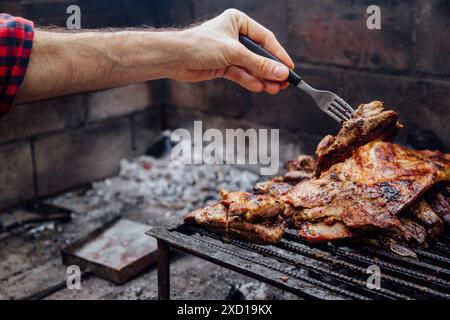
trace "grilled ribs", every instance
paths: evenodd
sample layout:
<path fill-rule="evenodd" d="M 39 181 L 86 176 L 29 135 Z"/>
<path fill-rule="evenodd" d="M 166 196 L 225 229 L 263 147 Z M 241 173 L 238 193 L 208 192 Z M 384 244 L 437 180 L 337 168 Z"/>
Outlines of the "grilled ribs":
<path fill-rule="evenodd" d="M 356 149 L 351 157 L 344 161 L 336 164 L 318 178 L 313 178 L 298 184 L 289 192 L 280 198 L 286 205 L 286 215 L 291 218 L 296 226 L 300 226 L 305 221 L 311 222 L 325 219 L 342 221 L 346 226 L 356 228 L 372 227 L 385 228 L 393 226 L 400 226 L 397 214 L 435 184 L 440 181 L 450 178 L 450 155 L 447 156 L 438 151 L 413 151 L 392 143 L 376 141 Z"/>
<path fill-rule="evenodd" d="M 219 234 L 223 235 L 225 239 L 237 239 L 249 241 L 260 244 L 271 244 L 278 243 L 281 239 L 285 231 L 285 221 L 280 215 L 282 209 L 279 202 L 274 198 L 262 195 L 254 195 L 244 192 L 231 192 L 233 193 L 222 192 L 222 198 L 220 202 L 209 206 L 205 208 L 196 210 L 185 216 L 184 221 L 187 223 L 192 223 L 197 224 Z"/>
<path fill-rule="evenodd" d="M 225 205 L 228 209 L 228 215 L 241 217 L 248 222 L 253 222 L 270 221 L 277 217 L 284 209 L 284 205 L 277 198 L 265 195 L 256 195 L 245 192 L 229 192 L 221 191 L 221 203 Z"/>
<path fill-rule="evenodd" d="M 267 181 L 258 183 L 255 187 L 256 194 L 244 192 L 222 192 L 220 202 L 185 216 L 185 222 L 199 224 L 230 239 L 241 239 L 264 244 L 273 244 L 281 240 L 287 224 L 297 229 L 300 236 L 311 242 L 328 241 L 366 235 L 361 241 L 374 241 L 401 255 L 414 256 L 414 252 L 399 243 L 409 243 L 424 245 L 442 233 L 445 223 L 450 224 L 450 185 L 444 181 L 450 180 L 450 154 L 444 154 L 438 151 L 415 151 L 389 142 L 401 126 L 396 112 L 384 110 L 381 102 L 376 101 L 360 106 L 335 137 L 327 135 L 317 147 L 316 162 L 309 156 L 300 156 L 296 159 L 288 162 L 286 174 Z"/>
<path fill-rule="evenodd" d="M 363 104 L 359 106 L 356 112 L 352 114 L 350 120 L 346 121 L 337 135 L 334 137 L 330 135 L 325 137 L 319 144 L 316 151 L 317 161 L 314 174 L 320 177 L 320 173 L 327 170 L 334 164 L 342 161 L 350 157 L 355 149 L 371 141 L 382 140 L 390 140 L 402 126 L 398 121 L 398 114 L 390 110 L 385 112 L 382 102 L 375 101 L 368 104 Z"/>

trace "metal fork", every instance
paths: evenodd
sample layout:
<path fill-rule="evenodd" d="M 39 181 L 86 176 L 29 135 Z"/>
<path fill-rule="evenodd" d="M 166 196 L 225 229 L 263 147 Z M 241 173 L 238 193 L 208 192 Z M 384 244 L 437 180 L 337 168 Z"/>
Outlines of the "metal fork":
<path fill-rule="evenodd" d="M 310 95 L 321 110 L 338 122 L 343 122 L 349 120 L 355 109 L 353 108 L 339 96 L 329 91 L 319 90 L 312 87 L 308 84 L 298 75 L 293 71 L 289 69 L 289 76 L 286 81 L 292 85 L 304 91 Z M 276 57 L 249 38 L 243 35 L 239 35 L 239 41 L 251 51 L 257 54 L 282 63 Z"/>

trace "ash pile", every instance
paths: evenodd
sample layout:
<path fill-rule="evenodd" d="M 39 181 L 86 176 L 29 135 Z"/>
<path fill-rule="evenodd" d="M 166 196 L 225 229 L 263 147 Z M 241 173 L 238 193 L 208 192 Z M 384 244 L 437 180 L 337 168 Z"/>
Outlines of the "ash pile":
<path fill-rule="evenodd" d="M 228 165 L 186 165 L 179 159 L 171 159 L 167 156 L 160 158 L 149 156 L 141 156 L 133 160 L 122 160 L 120 166 L 120 172 L 118 176 L 93 183 L 91 188 L 85 194 L 85 198 L 91 208 L 109 208 L 115 211 L 121 211 L 128 207 L 151 208 L 162 208 L 162 218 L 168 222 L 172 222 L 183 217 L 186 213 L 218 200 L 219 190 L 251 190 L 259 178 L 257 174 Z"/>

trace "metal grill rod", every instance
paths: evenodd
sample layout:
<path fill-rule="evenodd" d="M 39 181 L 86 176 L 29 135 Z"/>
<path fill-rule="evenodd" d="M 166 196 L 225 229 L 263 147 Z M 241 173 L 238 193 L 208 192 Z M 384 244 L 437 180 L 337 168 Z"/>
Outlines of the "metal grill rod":
<path fill-rule="evenodd" d="M 297 267 L 300 267 L 314 273 L 319 276 L 325 276 L 329 277 L 331 276 L 348 285 L 356 286 L 359 290 L 366 291 L 371 294 L 375 294 L 387 298 L 393 298 L 398 299 L 411 300 L 412 298 L 406 295 L 381 288 L 372 290 L 367 288 L 365 281 L 359 280 L 319 266 L 312 266 L 291 257 L 287 256 L 265 247 L 243 241 L 235 240 L 231 240 L 229 243 L 247 250 L 251 250 L 254 252 L 266 255 L 281 261 L 290 263 Z M 197 233 L 202 234 L 220 241 L 224 241 L 219 236 L 209 231 L 195 228 Z"/>
<path fill-rule="evenodd" d="M 331 291 L 348 297 L 353 299 L 364 300 L 369 300 L 369 298 L 353 292 L 337 287 L 316 279 L 305 276 L 297 272 L 292 271 L 279 268 L 261 259 L 241 253 L 235 252 L 197 238 L 187 236 L 181 233 L 173 233 L 178 237 L 185 237 L 211 247 L 218 251 L 219 251 L 250 261 L 248 262 L 257 263 L 267 268 L 283 273 L 287 275 L 309 283 L 313 285 L 318 286 Z M 206 236 L 214 238 L 217 237 L 216 235 L 212 236 L 208 235 Z M 201 233 L 205 234 L 202 229 Z"/>
<path fill-rule="evenodd" d="M 317 259 L 322 260 L 331 265 L 338 265 L 359 274 L 366 275 L 366 269 L 342 260 L 335 259 L 329 256 L 329 253 L 323 251 L 317 252 L 317 249 L 312 249 L 308 247 L 301 247 L 297 244 L 287 243 L 284 239 L 279 245 L 280 248 Z M 387 275 L 383 275 L 383 279 L 395 284 L 423 294 L 430 295 L 443 299 L 450 299 L 450 294 L 440 292 L 427 287 L 403 280 L 393 276 Z M 292 263 L 299 265 L 303 268 L 310 270 L 310 266 L 297 260 L 294 260 L 288 256 L 284 256 L 274 251 L 261 246 L 243 241 L 235 240 L 229 242 L 242 248 L 249 249 L 258 253 L 263 253 L 275 258 L 280 258 Z M 358 285 L 361 288 L 365 288 L 365 283 L 360 281 L 333 271 L 325 269 L 315 266 L 312 272 L 317 271 L 323 275 L 329 274 L 338 279 L 345 282 Z M 383 293 L 399 299 L 411 299 L 409 296 L 388 290 Z M 220 240 L 220 237 L 211 232 L 199 228 L 195 228 L 197 232 Z M 435 280 L 446 288 L 448 288 L 448 282 L 429 275 L 430 281 Z M 295 238 L 294 235 L 287 233 L 287 237 Z"/>
<path fill-rule="evenodd" d="M 290 251 L 293 251 L 297 253 L 306 255 L 310 256 L 314 258 L 320 259 L 331 265 L 337 265 L 348 269 L 354 272 L 362 274 L 366 274 L 366 269 L 355 265 L 345 261 L 339 260 L 329 256 L 326 252 L 317 253 L 313 249 L 301 247 L 298 245 L 290 244 L 286 244 L 282 241 L 279 245 L 286 248 Z M 386 280 L 397 285 L 427 294 L 429 294 L 441 298 L 446 299 L 450 299 L 450 295 L 436 291 L 427 287 L 421 286 L 398 278 L 390 275 L 383 274 L 383 280 Z"/>
<path fill-rule="evenodd" d="M 326 246 L 320 246 L 324 251 L 333 253 L 345 258 L 351 259 L 360 262 L 370 265 L 376 264 L 378 266 L 396 273 L 400 275 L 414 278 L 421 281 L 432 282 L 445 288 L 446 289 L 450 288 L 450 282 L 440 278 L 404 267 L 388 262 L 379 259 L 373 258 L 360 254 L 353 249 L 348 247 L 339 247 L 332 244 Z M 285 238 L 297 240 L 298 239 L 289 233 Z"/>

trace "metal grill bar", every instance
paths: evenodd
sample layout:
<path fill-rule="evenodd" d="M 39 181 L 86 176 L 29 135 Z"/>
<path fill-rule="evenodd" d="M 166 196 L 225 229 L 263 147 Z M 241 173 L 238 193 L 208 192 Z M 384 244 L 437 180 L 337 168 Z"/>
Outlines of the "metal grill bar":
<path fill-rule="evenodd" d="M 333 254 L 337 255 L 342 258 L 346 258 L 354 261 L 363 263 L 369 266 L 375 264 L 382 268 L 393 272 L 399 275 L 403 276 L 412 277 L 418 280 L 429 282 L 433 282 L 434 284 L 439 285 L 446 289 L 450 288 L 450 281 L 428 274 L 421 272 L 408 268 L 389 262 L 375 258 L 366 256 L 359 253 L 355 250 L 348 247 L 341 247 L 331 244 L 324 246 L 319 246 L 320 249 Z M 286 238 L 303 243 L 305 243 L 303 239 L 295 235 L 287 234 Z"/>
<path fill-rule="evenodd" d="M 441 242 L 437 242 L 433 247 L 433 248 L 438 250 L 445 254 L 450 255 L 450 246 L 446 245 L 446 244 Z M 450 259 L 446 260 L 449 261 L 450 261 Z M 448 241 L 450 242 L 450 238 Z"/>
<path fill-rule="evenodd" d="M 414 251 L 420 256 L 435 260 L 436 261 L 444 263 L 450 265 L 450 259 L 444 256 L 431 252 L 420 249 L 415 249 Z M 438 245 L 440 244 L 435 244 Z"/>
<path fill-rule="evenodd" d="M 364 245 L 358 247 L 358 249 L 373 254 L 382 258 L 387 258 L 398 262 L 399 263 L 405 263 L 417 268 L 422 268 L 440 274 L 450 275 L 450 270 L 439 266 L 432 265 L 432 264 L 421 261 L 411 259 L 400 256 L 384 250 L 376 247 L 372 247 Z"/>
<path fill-rule="evenodd" d="M 234 251 L 228 250 L 224 248 L 196 238 L 191 237 L 190 239 L 212 248 L 217 251 L 221 252 L 237 257 L 241 258 L 251 263 L 255 263 L 265 267 L 279 272 L 288 276 L 296 278 L 309 283 L 313 285 L 318 286 L 348 297 L 354 299 L 365 300 L 369 299 L 366 297 L 338 287 L 333 286 L 325 282 L 308 277 L 294 271 L 281 269 L 281 268 L 273 265 L 268 262 L 261 259 Z M 188 239 L 187 236 L 181 233 L 174 233 L 173 235 L 176 237 L 180 237 L 183 241 Z"/>
<path fill-rule="evenodd" d="M 332 277 L 333 279 L 341 281 L 346 284 L 358 286 L 360 290 L 368 291 L 372 294 L 375 293 L 367 289 L 366 282 L 345 275 L 319 266 L 312 266 L 308 264 L 291 257 L 262 246 L 255 244 L 237 240 L 231 240 L 230 242 L 238 247 L 247 249 L 286 262 L 305 269 L 319 276 L 323 276 Z M 388 298 L 405 299 L 410 300 L 410 297 L 387 290 L 381 289 L 375 289 L 379 295 Z M 218 236 L 211 232 L 202 229 L 198 229 L 197 232 L 216 239 L 220 239 Z M 283 247 L 291 252 L 296 252 L 295 248 L 291 247 L 292 245 L 282 242 L 280 246 Z"/>
<path fill-rule="evenodd" d="M 421 298 L 450 299 L 450 269 L 446 238 L 430 251 L 413 249 L 421 259 L 416 260 L 396 255 L 381 248 L 366 244 L 340 243 L 312 246 L 288 229 L 282 242 L 275 246 L 265 246 L 238 240 L 224 242 L 220 236 L 196 226 L 180 225 L 173 228 L 154 228 L 147 233 L 176 248 L 215 263 L 266 282 L 293 293 L 311 298 L 344 298 L 365 300 L 370 299 L 410 299 Z M 368 275 L 366 271 L 369 265 L 378 265 L 382 270 L 382 288 L 367 288 L 366 281 Z M 279 281 L 282 275 L 289 277 L 287 281 Z"/>
<path fill-rule="evenodd" d="M 292 271 L 288 270 L 281 270 L 280 268 L 276 267 L 265 261 L 254 257 L 224 249 L 218 246 L 211 245 L 211 244 L 203 241 L 203 243 L 213 247 L 217 250 L 222 251 L 228 254 L 243 258 L 248 261 L 253 263 L 257 263 L 271 269 L 285 273 L 288 275 L 325 288 L 339 293 L 347 296 L 351 298 L 358 299 L 367 300 L 367 297 L 339 288 L 334 287 L 324 282 L 319 281 Z M 273 252 L 269 253 L 269 249 L 262 248 L 262 251 L 260 248 L 258 251 L 269 254 L 274 257 L 278 257 L 282 260 L 287 261 L 292 263 L 296 262 L 280 255 L 274 254 Z M 245 243 L 238 241 L 231 241 L 238 246 L 243 246 L 252 245 L 254 244 Z M 194 239 L 200 241 L 202 240 L 196 239 Z M 349 278 L 349 282 L 351 281 Z"/>
<path fill-rule="evenodd" d="M 362 280 L 356 279 L 332 270 L 327 269 L 319 266 L 312 266 L 301 262 L 295 259 L 290 257 L 273 251 L 264 247 L 259 246 L 254 244 L 243 242 L 233 241 L 237 246 L 242 247 L 249 249 L 253 249 L 256 251 L 290 263 L 308 270 L 311 272 L 317 273 L 323 276 L 331 277 L 344 283 L 351 285 L 359 286 L 359 289 L 365 291 L 367 290 L 366 283 Z M 391 297 L 399 299 L 411 299 L 410 297 L 387 290 L 381 288 L 373 290 L 386 297 Z M 296 251 L 293 246 L 282 242 L 281 247 L 288 249 L 293 252 L 297 252 Z"/>

